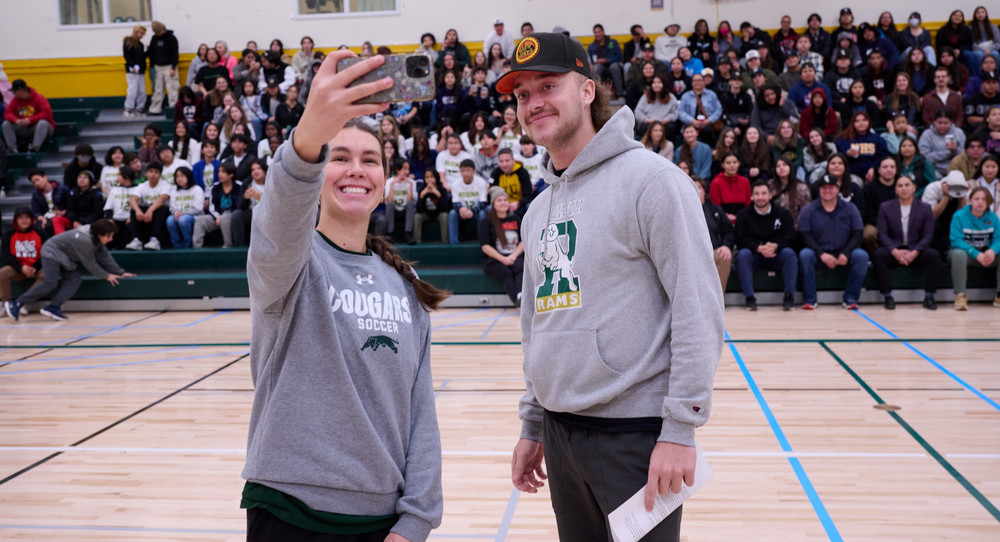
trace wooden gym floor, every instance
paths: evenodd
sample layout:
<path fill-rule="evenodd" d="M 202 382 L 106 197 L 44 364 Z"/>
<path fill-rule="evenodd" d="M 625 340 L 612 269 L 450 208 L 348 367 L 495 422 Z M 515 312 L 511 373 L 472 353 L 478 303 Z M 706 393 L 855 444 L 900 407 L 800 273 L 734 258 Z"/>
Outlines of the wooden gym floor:
<path fill-rule="evenodd" d="M 689 541 L 910 540 L 1000 541 L 1000 310 L 976 302 L 967 313 L 956 313 L 945 303 L 935 314 L 907 304 L 892 312 L 866 305 L 857 314 L 827 305 L 812 313 L 764 307 L 757 314 L 730 307 L 727 313 L 728 342 L 716 378 L 712 420 L 697 433 L 716 477 L 685 506 L 682 538 Z M 248 361 L 249 313 L 150 312 L 146 313 L 72 313 L 69 322 L 55 323 L 34 313 L 15 324 L 5 317 L 0 326 L 0 540 L 157 540 L 238 541 L 244 538 L 245 515 L 238 507 L 246 432 L 252 394 Z M 444 452 L 445 518 L 430 539 L 453 541 L 541 541 L 557 539 L 547 492 L 532 496 L 514 491 L 509 480 L 509 455 L 518 434 L 517 401 L 523 390 L 518 313 L 510 309 L 449 309 L 433 314 L 433 366 Z"/>

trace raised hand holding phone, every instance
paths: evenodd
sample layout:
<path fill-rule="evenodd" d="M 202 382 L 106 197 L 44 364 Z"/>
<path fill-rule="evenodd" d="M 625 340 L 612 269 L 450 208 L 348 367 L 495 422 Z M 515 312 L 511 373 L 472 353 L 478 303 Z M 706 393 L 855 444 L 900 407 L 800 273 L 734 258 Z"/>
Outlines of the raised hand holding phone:
<path fill-rule="evenodd" d="M 370 72 L 383 64 L 384 59 L 380 54 L 364 60 L 339 72 L 337 65 L 341 59 L 357 56 L 349 50 L 338 50 L 328 55 L 315 75 L 307 104 L 293 139 L 293 145 L 296 152 L 302 159 L 311 162 L 318 160 L 322 146 L 335 137 L 345 124 L 351 119 L 384 111 L 389 107 L 387 103 L 370 104 L 356 103 L 363 98 L 392 87 L 394 82 L 390 76 L 373 82 L 350 86 L 353 81 Z"/>

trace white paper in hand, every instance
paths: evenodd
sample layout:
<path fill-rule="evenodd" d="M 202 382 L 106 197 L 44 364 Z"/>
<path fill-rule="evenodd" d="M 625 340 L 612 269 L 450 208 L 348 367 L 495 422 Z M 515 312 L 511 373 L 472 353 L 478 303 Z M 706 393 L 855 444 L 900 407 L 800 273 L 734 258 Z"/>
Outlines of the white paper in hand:
<path fill-rule="evenodd" d="M 645 486 L 614 511 L 610 513 L 608 518 L 614 542 L 636 542 L 678 508 L 683 502 L 700 488 L 711 478 L 713 474 L 701 450 L 696 445 L 696 455 L 695 480 L 692 486 L 683 485 L 680 493 L 669 493 L 665 495 L 657 495 L 652 513 L 645 510 Z"/>

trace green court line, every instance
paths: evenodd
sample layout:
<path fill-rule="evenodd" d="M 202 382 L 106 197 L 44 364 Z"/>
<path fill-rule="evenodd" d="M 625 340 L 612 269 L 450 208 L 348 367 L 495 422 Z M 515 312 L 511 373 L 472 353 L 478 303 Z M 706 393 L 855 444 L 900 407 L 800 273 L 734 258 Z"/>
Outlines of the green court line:
<path fill-rule="evenodd" d="M 961 485 L 998 521 L 1000 521 L 1000 511 L 986 497 L 953 466 L 911 426 L 896 412 L 885 411 L 907 432 Z M 827 346 L 826 341 L 819 341 L 820 346 L 829 353 L 852 378 L 880 405 L 886 404 L 876 391 L 872 388 L 845 362 Z"/>

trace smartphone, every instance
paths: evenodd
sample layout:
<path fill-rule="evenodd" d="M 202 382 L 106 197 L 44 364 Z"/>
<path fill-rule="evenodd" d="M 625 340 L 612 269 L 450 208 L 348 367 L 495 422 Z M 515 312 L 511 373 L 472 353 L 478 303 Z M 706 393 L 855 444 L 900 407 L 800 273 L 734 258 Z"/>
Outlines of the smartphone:
<path fill-rule="evenodd" d="M 436 89 L 433 65 L 429 57 L 421 53 L 413 54 L 394 54 L 384 55 L 386 61 L 383 65 L 352 82 L 350 86 L 376 81 L 388 76 L 392 77 L 394 81 L 394 87 L 359 100 L 359 103 L 371 103 L 425 101 L 434 98 Z M 354 64 L 363 60 L 362 56 L 341 59 L 337 66 L 339 72 Z"/>

